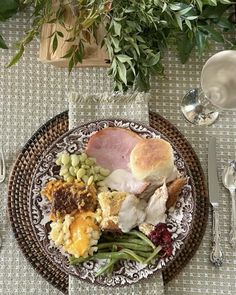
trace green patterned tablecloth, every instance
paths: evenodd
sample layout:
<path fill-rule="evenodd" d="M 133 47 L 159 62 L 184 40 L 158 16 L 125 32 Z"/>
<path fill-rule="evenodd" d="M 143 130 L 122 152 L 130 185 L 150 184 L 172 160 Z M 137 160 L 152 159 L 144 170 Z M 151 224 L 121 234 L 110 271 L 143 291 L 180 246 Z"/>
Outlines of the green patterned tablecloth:
<path fill-rule="evenodd" d="M 8 176 L 18 151 L 36 130 L 50 118 L 67 108 L 66 95 L 71 88 L 79 92 L 98 93 L 111 90 L 112 83 L 108 77 L 105 69 L 100 68 L 80 69 L 73 72 L 69 79 L 67 69 L 59 69 L 52 66 L 43 64 L 37 60 L 38 54 L 38 42 L 32 42 L 21 61 L 15 66 L 9 69 L 3 69 L 13 52 L 13 50 L 6 51 L 0 50 L 0 143 L 5 151 Z M 166 78 L 162 80 L 156 76 L 152 78 L 150 109 L 159 113 L 178 127 L 193 146 L 199 157 L 203 167 L 206 172 L 208 136 L 215 135 L 217 139 L 217 153 L 219 176 L 222 172 L 223 165 L 232 159 L 236 159 L 236 112 L 224 112 L 216 124 L 210 127 L 197 127 L 190 125 L 184 120 L 180 111 L 180 101 L 185 92 L 191 88 L 199 86 L 199 79 L 202 66 L 209 56 L 223 49 L 216 46 L 200 59 L 194 54 L 186 65 L 181 65 L 174 53 L 168 52 L 165 59 Z M 179 275 L 165 287 L 165 295 L 225 294 L 236 295 L 236 253 L 230 246 L 228 242 L 228 236 L 230 220 L 230 199 L 226 191 L 221 184 L 220 215 L 220 222 L 222 237 L 222 244 L 225 255 L 225 261 L 223 267 L 219 269 L 214 268 L 209 261 L 211 234 L 211 217 L 202 243 L 195 256 Z M 24 257 L 18 247 L 11 231 L 7 214 L 7 182 L 0 184 L 0 231 L 3 238 L 3 247 L 0 252 L 0 295 L 53 295 L 61 293 L 38 275 Z M 22 17 L 14 18 L 9 22 L 0 24 L 0 30 L 10 44 L 27 28 L 27 19 Z M 151 294 L 156 294 L 154 289 Z"/>

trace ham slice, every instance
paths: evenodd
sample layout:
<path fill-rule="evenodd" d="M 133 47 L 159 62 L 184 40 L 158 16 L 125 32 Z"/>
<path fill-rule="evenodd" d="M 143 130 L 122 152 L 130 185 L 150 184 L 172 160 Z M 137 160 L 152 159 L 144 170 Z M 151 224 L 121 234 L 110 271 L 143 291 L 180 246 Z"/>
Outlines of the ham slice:
<path fill-rule="evenodd" d="M 128 164 L 130 160 L 130 154 L 135 145 L 142 139 L 139 135 L 129 130 L 121 128 L 116 128 L 110 127 L 99 131 L 92 135 L 87 145 L 86 152 L 90 157 L 94 157 L 99 165 L 111 171 L 118 169 L 124 169 L 129 170 Z"/>

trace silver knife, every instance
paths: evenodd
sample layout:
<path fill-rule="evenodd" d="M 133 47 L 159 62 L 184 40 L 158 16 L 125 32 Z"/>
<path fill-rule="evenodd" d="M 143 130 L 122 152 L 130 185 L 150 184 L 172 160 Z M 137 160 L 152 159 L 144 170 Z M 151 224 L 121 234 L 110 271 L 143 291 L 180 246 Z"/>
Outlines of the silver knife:
<path fill-rule="evenodd" d="M 209 141 L 208 152 L 208 174 L 209 194 L 210 202 L 212 206 L 213 212 L 213 230 L 212 251 L 210 257 L 211 262 L 216 266 L 221 266 L 223 262 L 223 253 L 220 245 L 220 241 L 219 218 L 219 193 L 220 189 L 219 182 L 217 174 L 217 170 L 216 149 L 216 139 L 215 137 L 211 137 Z"/>

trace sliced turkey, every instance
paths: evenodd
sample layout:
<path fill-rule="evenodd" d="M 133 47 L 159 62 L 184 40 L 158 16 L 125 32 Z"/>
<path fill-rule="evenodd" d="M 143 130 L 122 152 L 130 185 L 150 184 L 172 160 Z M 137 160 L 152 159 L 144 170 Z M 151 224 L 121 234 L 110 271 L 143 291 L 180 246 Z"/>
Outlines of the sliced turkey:
<path fill-rule="evenodd" d="M 101 130 L 92 135 L 87 145 L 86 152 L 90 157 L 94 157 L 99 165 L 112 171 L 119 169 L 124 169 L 129 170 L 128 164 L 130 159 L 130 154 L 135 145 L 142 139 L 139 135 L 129 130 L 121 128 L 110 127 Z"/>
<path fill-rule="evenodd" d="M 118 216 L 118 225 L 122 232 L 129 232 L 130 230 L 138 225 L 144 221 L 145 217 L 145 208 L 147 204 L 144 200 L 141 200 L 134 196 L 135 195 L 129 194 L 122 203 Z"/>
<path fill-rule="evenodd" d="M 144 221 L 146 223 L 150 224 L 155 225 L 159 223 L 164 223 L 166 219 L 166 204 L 168 197 L 168 192 L 167 187 L 165 182 L 161 187 L 159 187 L 151 197 L 148 202 L 148 204 L 146 208 L 146 217 Z"/>
<path fill-rule="evenodd" d="M 111 189 L 113 190 L 122 191 L 133 194 L 140 194 L 146 189 L 149 184 L 148 182 L 140 181 L 134 178 L 134 177 L 131 172 L 128 171 L 123 169 L 115 169 L 104 181 L 105 185 Z"/>

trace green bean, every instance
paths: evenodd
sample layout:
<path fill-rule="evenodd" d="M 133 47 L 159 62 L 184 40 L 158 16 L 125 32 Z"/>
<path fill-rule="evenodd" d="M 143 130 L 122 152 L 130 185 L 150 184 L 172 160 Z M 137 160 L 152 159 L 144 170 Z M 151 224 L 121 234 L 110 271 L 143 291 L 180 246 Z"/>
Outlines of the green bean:
<path fill-rule="evenodd" d="M 145 262 L 144 258 L 138 255 L 133 251 L 129 249 L 123 249 L 119 252 L 122 252 L 129 255 L 138 262 L 144 264 L 144 260 Z"/>
<path fill-rule="evenodd" d="M 153 252 L 145 252 L 139 251 L 135 251 L 136 254 L 144 258 L 149 258 L 152 253 Z"/>
<path fill-rule="evenodd" d="M 130 259 L 129 255 L 122 253 L 120 251 L 118 252 L 101 252 L 96 253 L 92 256 L 89 256 L 85 258 L 83 257 L 75 258 L 77 257 L 72 256 L 69 258 L 70 264 L 76 265 L 77 264 L 82 263 L 89 260 L 100 259 Z"/>
<path fill-rule="evenodd" d="M 110 278 L 113 272 L 114 266 L 117 260 L 113 259 L 110 259 L 109 263 L 110 262 L 114 262 L 109 268 L 107 271 L 107 272 Z M 113 245 L 112 250 L 112 252 L 116 252 L 117 250 L 117 246 L 115 245 Z"/>
<path fill-rule="evenodd" d="M 146 264 L 147 264 L 153 260 L 155 257 L 156 259 L 156 257 L 162 248 L 163 247 L 159 246 L 157 247 L 156 247 L 152 254 L 148 257 L 150 258 L 148 258 L 143 262 Z"/>
<path fill-rule="evenodd" d="M 133 243 L 125 242 L 109 242 L 105 243 L 102 243 L 98 244 L 98 249 L 109 248 L 110 248 L 114 245 L 118 246 L 116 247 L 126 248 L 130 249 L 135 250 L 146 252 L 150 251 L 151 249 L 151 247 L 147 245 L 138 245 Z"/>
<path fill-rule="evenodd" d="M 124 242 L 124 241 L 135 244 L 139 245 L 143 245 L 146 246 L 144 245 L 148 246 L 147 245 L 146 241 L 144 241 L 140 239 L 130 238 L 131 237 L 124 235 L 119 236 L 121 237 L 117 236 L 119 237 L 107 237 L 105 238 L 109 241 L 118 242 Z"/>
<path fill-rule="evenodd" d="M 85 258 L 83 257 L 75 258 L 77 257 L 71 256 L 69 257 L 69 261 L 71 265 L 75 265 L 81 263 L 82 263 L 91 259 L 92 257 L 89 256 Z"/>
<path fill-rule="evenodd" d="M 112 275 L 115 263 L 113 263 L 110 267 L 107 272 L 108 272 L 108 276 L 111 277 Z M 111 259 L 110 262 L 115 261 L 113 262 L 117 262 L 115 260 Z"/>
<path fill-rule="evenodd" d="M 127 235 L 131 235 L 136 236 L 143 240 L 144 241 L 150 246 L 154 249 L 156 248 L 156 247 L 149 238 L 142 233 L 136 230 L 133 230 L 129 232 L 128 231 Z"/>
<path fill-rule="evenodd" d="M 96 259 L 125 259 L 129 260 L 131 259 L 129 255 L 125 253 L 123 253 L 120 251 L 118 252 L 107 252 L 97 253 L 93 255 L 93 258 Z"/>
<path fill-rule="evenodd" d="M 113 265 L 114 267 L 114 264 L 119 260 L 117 259 L 110 259 L 112 260 L 103 267 L 99 269 L 99 270 L 95 275 L 95 277 L 99 276 L 104 273 L 108 271 Z"/>

